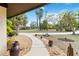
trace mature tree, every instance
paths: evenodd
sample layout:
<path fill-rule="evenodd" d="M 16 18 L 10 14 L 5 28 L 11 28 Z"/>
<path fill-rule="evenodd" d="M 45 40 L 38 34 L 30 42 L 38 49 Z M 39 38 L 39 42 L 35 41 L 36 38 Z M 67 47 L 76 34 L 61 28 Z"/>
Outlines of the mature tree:
<path fill-rule="evenodd" d="M 79 12 L 78 10 L 75 14 L 77 21 L 77 29 L 79 29 Z"/>
<path fill-rule="evenodd" d="M 43 23 L 41 24 L 41 28 L 45 30 L 48 30 L 48 24 L 47 20 L 43 20 Z"/>
<path fill-rule="evenodd" d="M 31 21 L 30 27 L 33 29 L 37 28 L 37 22 L 33 21 L 32 23 Z"/>
<path fill-rule="evenodd" d="M 48 20 L 46 21 L 53 23 L 51 24 L 56 24 L 57 23 L 59 19 L 58 20 L 58 15 L 53 14 L 49 14 L 50 15 L 47 15 L 46 19 Z"/>
<path fill-rule="evenodd" d="M 48 24 L 48 29 L 54 29 L 54 25 L 52 24 Z"/>
<path fill-rule="evenodd" d="M 76 13 L 75 11 L 75 15 L 79 21 L 79 11 L 77 11 Z"/>
<path fill-rule="evenodd" d="M 76 21 L 76 19 L 74 13 L 70 11 L 66 12 L 65 13 L 62 18 L 62 19 L 64 26 L 69 27 L 68 29 L 72 30 L 74 35 L 75 33 Z"/>
<path fill-rule="evenodd" d="M 77 24 L 77 28 L 79 31 L 79 20 Z"/>
<path fill-rule="evenodd" d="M 61 14 L 49 14 L 49 16 L 48 14 L 46 18 L 48 22 L 52 23 L 52 24 L 51 28 L 53 25 L 53 29 L 54 27 L 58 32 L 59 30 L 62 31 L 62 27 L 60 22 L 61 18 Z M 58 22 L 58 26 L 57 24 Z M 59 28 L 59 29 L 58 30 L 58 28 Z"/>
<path fill-rule="evenodd" d="M 26 27 L 27 21 L 27 17 L 23 14 L 13 17 L 13 21 L 15 28 L 17 34 L 18 34 L 20 27 Z"/>
<path fill-rule="evenodd" d="M 26 24 L 28 23 L 27 18 L 24 14 L 23 19 L 23 25 L 26 30 Z"/>

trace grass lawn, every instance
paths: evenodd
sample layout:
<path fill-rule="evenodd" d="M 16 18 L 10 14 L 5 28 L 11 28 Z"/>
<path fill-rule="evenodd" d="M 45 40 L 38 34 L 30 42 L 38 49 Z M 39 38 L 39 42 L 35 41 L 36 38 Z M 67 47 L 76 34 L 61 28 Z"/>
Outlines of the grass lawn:
<path fill-rule="evenodd" d="M 48 30 L 44 30 L 32 29 L 28 29 L 26 30 L 22 30 L 18 31 L 21 32 L 32 33 L 42 33 L 47 32 L 51 33 L 52 32 L 57 32 L 53 29 L 54 30 L 50 29 L 47 31 Z"/>

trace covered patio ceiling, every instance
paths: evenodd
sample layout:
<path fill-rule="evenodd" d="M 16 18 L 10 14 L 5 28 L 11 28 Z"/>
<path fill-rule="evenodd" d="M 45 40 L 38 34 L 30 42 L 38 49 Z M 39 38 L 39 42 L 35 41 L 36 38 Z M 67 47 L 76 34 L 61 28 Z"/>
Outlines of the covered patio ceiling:
<path fill-rule="evenodd" d="M 0 6 L 6 7 L 7 9 L 7 17 L 10 18 L 23 13 L 26 12 L 30 11 L 31 10 L 35 9 L 44 5 L 46 5 L 46 3 L 0 3 Z"/>
<path fill-rule="evenodd" d="M 44 3 L 9 3 L 8 6 L 7 13 L 7 17 L 11 17 L 21 14 L 25 12 L 27 12 L 31 10 L 35 9 L 44 5 L 46 4 Z"/>
<path fill-rule="evenodd" d="M 27 12 L 31 10 L 35 9 L 44 5 L 46 5 L 46 3 L 8 3 L 4 4 L 5 3 L 1 4 L 0 5 L 6 7 L 7 7 L 7 16 L 8 18 L 13 17 L 17 15 L 21 14 L 25 12 Z"/>

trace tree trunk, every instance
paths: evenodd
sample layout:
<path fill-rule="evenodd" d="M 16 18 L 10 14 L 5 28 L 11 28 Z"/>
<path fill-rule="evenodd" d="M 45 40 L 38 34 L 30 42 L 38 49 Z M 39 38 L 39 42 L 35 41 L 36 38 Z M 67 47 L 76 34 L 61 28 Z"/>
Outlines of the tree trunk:
<path fill-rule="evenodd" d="M 18 35 L 19 30 L 19 26 L 16 26 L 16 35 Z"/>
<path fill-rule="evenodd" d="M 73 28 L 73 35 L 75 35 L 75 28 Z"/>
<path fill-rule="evenodd" d="M 38 16 L 37 18 L 37 30 L 38 28 Z"/>
<path fill-rule="evenodd" d="M 41 30 L 41 17 L 39 17 L 39 30 Z"/>

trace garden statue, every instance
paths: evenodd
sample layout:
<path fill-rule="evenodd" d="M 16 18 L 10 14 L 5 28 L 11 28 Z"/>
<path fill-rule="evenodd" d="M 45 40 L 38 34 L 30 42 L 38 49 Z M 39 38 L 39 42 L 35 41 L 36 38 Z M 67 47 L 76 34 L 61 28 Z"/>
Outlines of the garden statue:
<path fill-rule="evenodd" d="M 10 56 L 18 56 L 20 52 L 20 45 L 18 41 L 15 41 L 13 44 L 12 48 L 10 50 Z"/>
<path fill-rule="evenodd" d="M 74 54 L 73 48 L 72 47 L 70 43 L 67 49 L 67 56 L 73 56 Z"/>

